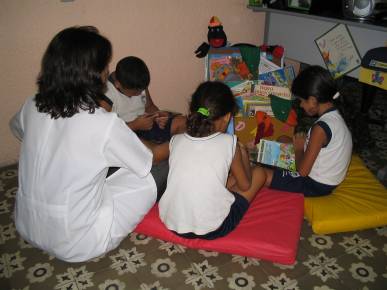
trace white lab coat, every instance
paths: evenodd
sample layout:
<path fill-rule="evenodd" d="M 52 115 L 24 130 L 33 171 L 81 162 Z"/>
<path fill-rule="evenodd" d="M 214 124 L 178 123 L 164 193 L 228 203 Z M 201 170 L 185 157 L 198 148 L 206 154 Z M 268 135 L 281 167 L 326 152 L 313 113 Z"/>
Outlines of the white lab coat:
<path fill-rule="evenodd" d="M 152 164 L 152 153 L 115 113 L 109 113 L 102 109 L 98 109 L 92 114 L 86 111 L 82 111 L 69 118 L 52 119 L 48 114 L 38 112 L 33 98 L 29 98 L 21 109 L 11 120 L 10 126 L 15 136 L 22 140 L 19 164 L 19 188 L 16 196 L 15 215 L 16 228 L 22 237 L 33 245 L 46 251 L 60 259 L 71 262 L 79 262 L 93 258 L 113 249 L 130 233 L 154 204 L 156 197 L 156 185 L 150 172 Z M 107 179 L 106 175 L 109 167 L 122 167 Z"/>

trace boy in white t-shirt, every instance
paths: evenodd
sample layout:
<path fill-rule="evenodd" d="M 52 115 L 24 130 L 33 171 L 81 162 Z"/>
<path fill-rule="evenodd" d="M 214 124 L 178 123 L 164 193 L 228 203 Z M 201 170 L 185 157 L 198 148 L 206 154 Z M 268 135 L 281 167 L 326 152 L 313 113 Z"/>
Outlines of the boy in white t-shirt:
<path fill-rule="evenodd" d="M 149 70 L 144 61 L 137 57 L 129 56 L 122 59 L 117 63 L 116 70 L 109 77 L 107 84 L 107 91 L 104 98 L 100 101 L 100 105 L 108 111 L 116 112 L 119 117 L 124 120 L 128 127 L 132 129 L 147 147 L 151 149 L 157 162 L 152 167 L 151 172 L 156 182 L 158 195 L 159 200 L 166 187 L 167 178 L 169 169 L 168 162 L 169 151 L 168 148 L 168 143 L 172 135 L 185 132 L 186 123 L 186 119 L 183 115 L 170 113 L 165 111 L 160 111 L 153 102 L 148 89 L 150 81 L 150 75 Z M 118 168 L 110 168 L 108 175 L 112 174 Z"/>
<path fill-rule="evenodd" d="M 139 58 L 132 56 L 128 56 L 119 61 L 114 72 L 110 75 L 107 87 L 106 98 L 101 101 L 101 105 L 108 111 L 116 112 L 119 117 L 124 120 L 127 124 L 141 139 L 159 144 L 170 140 L 171 136 L 185 131 L 186 118 L 178 114 L 174 114 L 164 111 L 160 111 L 153 101 L 149 93 L 148 87 L 150 82 L 150 73 L 144 61 Z"/>

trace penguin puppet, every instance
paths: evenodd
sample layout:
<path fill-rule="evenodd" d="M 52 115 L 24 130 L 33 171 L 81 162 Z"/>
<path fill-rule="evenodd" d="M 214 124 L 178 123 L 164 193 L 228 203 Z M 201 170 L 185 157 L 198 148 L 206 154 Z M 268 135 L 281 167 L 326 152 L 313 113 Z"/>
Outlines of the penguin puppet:
<path fill-rule="evenodd" d="M 202 58 L 206 56 L 210 48 L 210 47 L 217 48 L 223 47 L 227 45 L 227 37 L 223 29 L 223 27 L 221 23 L 218 18 L 219 17 L 213 16 L 212 16 L 209 23 L 208 29 L 207 40 L 208 38 L 208 43 L 204 42 L 196 49 L 195 53 L 197 58 Z"/>

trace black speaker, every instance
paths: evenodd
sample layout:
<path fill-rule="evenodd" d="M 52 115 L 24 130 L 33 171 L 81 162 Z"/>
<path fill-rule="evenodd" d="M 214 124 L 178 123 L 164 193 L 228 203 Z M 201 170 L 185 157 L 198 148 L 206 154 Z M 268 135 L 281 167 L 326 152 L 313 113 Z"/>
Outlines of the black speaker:
<path fill-rule="evenodd" d="M 342 2 L 343 16 L 346 18 L 364 20 L 370 20 L 374 19 L 377 20 L 387 16 L 387 0 L 343 0 Z"/>

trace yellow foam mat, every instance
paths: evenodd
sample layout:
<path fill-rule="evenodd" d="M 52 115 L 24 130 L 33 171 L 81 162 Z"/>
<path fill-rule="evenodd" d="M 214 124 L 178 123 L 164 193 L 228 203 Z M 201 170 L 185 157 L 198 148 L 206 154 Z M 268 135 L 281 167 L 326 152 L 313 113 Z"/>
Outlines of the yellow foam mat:
<path fill-rule="evenodd" d="M 359 230 L 387 225 L 387 190 L 366 167 L 362 161 L 358 156 L 353 155 L 347 176 L 341 185 L 339 185 L 331 195 L 323 197 L 311 198 L 305 198 L 304 207 L 304 214 L 312 226 L 313 231 L 318 234 L 327 234 Z"/>

